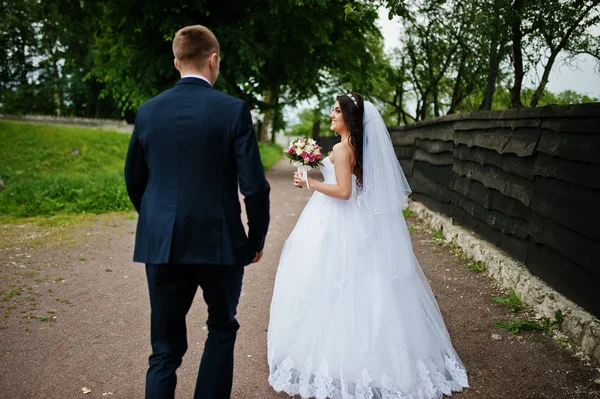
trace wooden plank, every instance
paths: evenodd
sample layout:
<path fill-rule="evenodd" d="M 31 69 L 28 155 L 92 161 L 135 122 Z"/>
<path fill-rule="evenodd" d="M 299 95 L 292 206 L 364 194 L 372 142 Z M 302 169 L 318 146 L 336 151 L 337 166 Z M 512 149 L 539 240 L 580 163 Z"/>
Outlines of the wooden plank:
<path fill-rule="evenodd" d="M 399 161 L 402 169 L 407 179 L 413 174 L 413 170 L 414 160 L 412 159 L 400 159 Z"/>
<path fill-rule="evenodd" d="M 546 177 L 551 177 L 578 185 L 598 190 L 600 190 L 600 166 L 591 163 L 574 161 L 548 155 L 542 152 L 537 152 L 536 157 L 534 171 L 535 175 Z"/>
<path fill-rule="evenodd" d="M 434 165 L 424 162 L 419 161 L 415 161 L 413 169 L 413 175 L 418 171 L 426 176 L 433 181 L 446 187 L 449 187 L 451 181 L 454 175 L 453 168 L 451 165 L 442 166 L 438 166 Z"/>
<path fill-rule="evenodd" d="M 600 165 L 600 134 L 580 134 L 576 133 L 562 134 L 547 129 L 543 129 L 541 135 L 537 151 L 553 156 L 576 161 L 592 163 L 596 165 Z"/>
<path fill-rule="evenodd" d="M 415 146 L 424 150 L 430 153 L 440 153 L 449 151 L 452 152 L 455 145 L 453 141 L 430 140 L 426 139 L 416 138 Z"/>
<path fill-rule="evenodd" d="M 390 127 L 389 130 L 392 141 L 394 145 L 414 145 L 416 138 L 431 140 L 452 141 L 454 129 L 453 128 L 454 121 L 445 121 L 433 122 L 425 121 L 425 124 L 410 125 L 402 127 Z"/>
<path fill-rule="evenodd" d="M 327 153 L 331 151 L 332 151 L 334 145 L 338 143 L 340 140 L 340 138 L 335 136 L 331 136 L 327 137 L 320 137 L 317 141 L 322 148 L 322 153 L 326 154 Z"/>
<path fill-rule="evenodd" d="M 414 157 L 415 147 L 413 146 L 395 146 L 394 149 L 397 159 L 411 159 Z"/>
<path fill-rule="evenodd" d="M 473 120 L 457 121 L 454 125 L 455 130 L 469 131 L 472 130 L 479 130 L 498 129 L 496 128 L 515 130 L 521 128 L 537 128 L 542 124 L 542 119 L 538 118 L 529 118 L 527 119 L 503 119 Z"/>
<path fill-rule="evenodd" d="M 469 147 L 479 147 L 494 150 L 501 154 L 508 153 L 513 153 L 523 157 L 532 155 L 534 151 L 541 131 L 537 128 L 524 127 L 517 130 L 505 129 L 500 128 L 470 131 L 455 130 L 454 138 L 455 144 L 463 144 Z"/>
<path fill-rule="evenodd" d="M 411 188 L 414 193 L 419 193 L 424 194 L 442 203 L 450 203 L 450 189 L 447 187 L 437 182 L 421 170 L 415 168 L 409 182 Z"/>
<path fill-rule="evenodd" d="M 506 235 L 490 227 L 485 223 L 471 216 L 458 206 L 452 205 L 451 208 L 451 212 L 453 221 L 458 224 L 473 231 L 480 236 L 489 242 L 495 245 L 499 248 L 507 252 L 520 262 L 525 262 L 527 254 L 527 241 L 514 236 Z"/>
<path fill-rule="evenodd" d="M 483 222 L 492 228 L 499 231 L 504 234 L 518 237 L 525 240 L 528 236 L 528 232 L 529 224 L 528 220 L 509 216 L 497 211 L 487 209 L 473 201 L 455 192 L 455 195 L 451 195 L 451 203 L 462 209 L 471 216 Z"/>
<path fill-rule="evenodd" d="M 430 153 L 420 148 L 415 148 L 414 157 L 414 161 L 420 161 L 428 163 L 432 165 L 440 166 L 445 165 L 453 165 L 453 152 Z"/>
<path fill-rule="evenodd" d="M 575 133 L 594 134 L 598 134 L 598 116 L 576 117 L 567 115 L 556 118 L 549 118 L 542 121 L 541 127 L 558 133 Z"/>
<path fill-rule="evenodd" d="M 414 201 L 421 203 L 431 210 L 431 211 L 450 216 L 450 203 L 443 203 L 436 200 L 426 195 L 417 192 L 413 192 L 409 197 Z"/>
<path fill-rule="evenodd" d="M 414 146 L 418 131 L 414 130 L 405 131 L 401 130 L 402 131 L 391 131 L 390 134 L 391 139 L 394 146 Z"/>
<path fill-rule="evenodd" d="M 469 179 L 478 181 L 487 187 L 496 189 L 505 195 L 515 199 L 528 206 L 531 199 L 532 186 L 532 182 L 519 176 L 510 174 L 495 166 L 491 165 L 481 165 L 474 162 L 455 159 L 453 169 L 456 174 L 467 177 Z"/>
<path fill-rule="evenodd" d="M 580 265 L 600 278 L 600 243 L 577 233 L 547 219 L 540 215 L 533 213 L 530 222 L 530 233 L 533 240 L 537 243 L 547 245 L 568 259 Z"/>
<path fill-rule="evenodd" d="M 547 246 L 530 241 L 527 253 L 527 260 L 526 264 L 529 270 L 564 295 L 595 315 L 596 317 L 600 317 L 600 279 L 595 275 L 584 268 L 565 258 L 558 253 Z"/>
<path fill-rule="evenodd" d="M 454 122 L 441 122 L 443 123 L 429 125 L 416 129 L 417 133 L 416 137 L 421 139 L 436 140 L 446 141 L 449 142 L 453 140 L 454 130 Z"/>
<path fill-rule="evenodd" d="M 520 202 L 503 194 L 498 190 L 486 187 L 476 180 L 470 180 L 464 177 L 455 174 L 449 187 L 458 193 L 488 209 L 495 210 L 511 216 L 527 220 L 531 214 L 531 210 Z"/>
<path fill-rule="evenodd" d="M 484 165 L 494 165 L 509 173 L 517 175 L 533 181 L 535 160 L 534 162 L 534 157 L 521 157 L 517 155 L 508 153 L 501 154 L 496 151 L 477 147 L 469 147 L 465 145 L 461 144 L 455 146 L 454 153 L 454 157 L 460 160 L 465 160 L 475 162 Z"/>
<path fill-rule="evenodd" d="M 600 241 L 600 212 L 599 208 L 600 200 L 600 191 L 594 190 L 551 178 L 537 177 L 533 185 L 533 190 L 530 208 L 535 212 L 571 230 L 596 241 Z"/>

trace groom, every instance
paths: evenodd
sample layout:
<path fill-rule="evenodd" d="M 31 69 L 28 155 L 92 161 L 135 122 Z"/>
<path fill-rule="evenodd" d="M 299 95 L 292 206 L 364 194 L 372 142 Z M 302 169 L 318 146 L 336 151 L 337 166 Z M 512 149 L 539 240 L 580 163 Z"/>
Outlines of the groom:
<path fill-rule="evenodd" d="M 230 397 L 232 383 L 234 343 L 239 325 L 235 317 L 241 290 L 244 266 L 260 261 L 269 222 L 269 185 L 265 178 L 247 104 L 212 88 L 219 74 L 219 45 L 213 33 L 203 25 L 187 26 L 177 32 L 173 41 L 174 65 L 182 76 L 175 86 L 151 99 L 139 107 L 125 165 L 125 177 L 128 194 L 139 215 L 133 261 L 145 263 L 151 308 L 151 340 L 152 348 L 146 380 L 145 398 L 173 398 L 176 384 L 176 372 L 187 349 L 185 318 L 199 286 L 208 307 L 208 334 L 199 368 L 194 399 L 224 399 Z M 249 228 L 247 237 L 240 217 L 241 208 L 238 197 L 238 183 L 244 198 Z"/>

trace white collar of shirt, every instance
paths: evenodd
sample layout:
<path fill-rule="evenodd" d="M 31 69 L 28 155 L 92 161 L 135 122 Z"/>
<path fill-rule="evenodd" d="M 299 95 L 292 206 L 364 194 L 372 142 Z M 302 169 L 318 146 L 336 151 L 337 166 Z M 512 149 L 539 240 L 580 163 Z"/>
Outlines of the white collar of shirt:
<path fill-rule="evenodd" d="M 208 79 L 200 75 L 190 74 L 186 75 L 181 77 L 184 78 L 194 78 L 201 79 L 205 81 L 212 87 L 212 85 Z"/>

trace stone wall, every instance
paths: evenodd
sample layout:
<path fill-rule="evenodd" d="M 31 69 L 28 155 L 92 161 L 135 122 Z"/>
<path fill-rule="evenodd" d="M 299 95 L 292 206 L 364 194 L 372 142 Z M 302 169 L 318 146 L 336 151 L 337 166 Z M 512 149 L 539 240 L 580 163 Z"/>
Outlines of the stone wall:
<path fill-rule="evenodd" d="M 51 124 L 70 126 L 75 126 L 118 131 L 124 133 L 131 133 L 133 130 L 133 125 L 123 120 L 102 119 L 82 118 L 62 117 L 42 115 L 23 115 L 17 116 L 0 114 L 0 120 L 15 120 L 34 123 Z"/>

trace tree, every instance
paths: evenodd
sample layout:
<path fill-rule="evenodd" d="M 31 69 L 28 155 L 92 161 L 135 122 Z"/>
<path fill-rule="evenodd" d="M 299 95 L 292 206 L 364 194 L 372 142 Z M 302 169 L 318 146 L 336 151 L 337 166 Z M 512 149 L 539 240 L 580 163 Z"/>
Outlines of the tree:
<path fill-rule="evenodd" d="M 572 52 L 592 52 L 593 50 L 588 47 L 591 36 L 588 29 L 600 23 L 600 2 L 596 0 L 574 0 L 570 1 L 558 0 L 547 0 L 543 2 L 532 1 L 530 7 L 533 36 L 530 42 L 530 47 L 535 50 L 546 59 L 542 76 L 533 96 L 530 106 L 534 107 L 538 105 L 549 79 L 550 73 L 560 52 L 568 49 Z"/>
<path fill-rule="evenodd" d="M 423 1 L 415 3 L 409 7 L 410 13 L 403 19 L 404 33 L 401 39 L 401 46 L 396 52 L 396 65 L 390 79 L 396 79 L 397 85 L 388 85 L 395 88 L 394 101 L 388 99 L 384 101 L 398 111 L 398 120 L 406 124 L 410 120 L 422 120 L 428 117 L 457 112 L 462 101 L 476 91 L 485 91 L 490 37 L 488 12 L 480 1 L 467 1 L 427 2 Z M 401 98 L 403 102 L 410 100 L 416 104 L 414 116 L 405 110 L 405 106 L 395 102 Z M 497 52 L 501 53 L 505 50 L 500 46 Z M 494 73 L 494 80 L 500 74 Z"/>
<path fill-rule="evenodd" d="M 443 106 L 441 86 L 452 84 L 456 86 L 448 90 L 451 98 L 447 112 L 451 113 L 463 108 L 460 103 L 461 97 L 470 101 L 475 97 L 482 99 L 479 109 L 490 109 L 496 85 L 510 80 L 510 107 L 515 108 L 523 107 L 522 96 L 524 78 L 542 64 L 543 71 L 528 105 L 535 107 L 540 104 L 552 69 L 561 53 L 566 54 L 568 62 L 582 54 L 588 54 L 600 61 L 600 40 L 590 32 L 590 27 L 600 24 L 600 0 L 466 0 L 461 2 L 450 0 L 438 0 L 427 2 L 418 2 L 402 0 L 380 0 L 368 3 L 363 3 L 362 7 L 348 7 L 348 13 L 361 15 L 366 8 L 384 5 L 388 8 L 390 17 L 398 15 L 407 27 L 407 34 L 412 35 L 412 41 L 405 38 L 405 47 L 401 50 L 409 55 L 408 68 L 418 106 L 416 119 L 437 115 Z M 458 58 L 448 63 L 450 53 L 445 52 L 444 45 L 459 39 Z M 487 71 L 486 96 L 472 95 L 481 89 L 480 74 Z M 485 67 L 475 54 L 488 60 Z M 463 75 L 464 71 L 476 71 L 469 76 Z M 462 32 L 455 29 L 462 26 Z M 444 71 L 444 64 L 449 67 Z"/>
<path fill-rule="evenodd" d="M 297 137 L 312 137 L 315 121 L 319 124 L 319 131 L 327 133 L 320 136 L 332 135 L 328 133 L 329 131 L 329 127 L 331 122 L 328 116 L 326 116 L 319 108 L 314 109 L 306 108 L 299 115 L 299 122 L 291 126 L 286 132 L 286 136 Z"/>
<path fill-rule="evenodd" d="M 365 45 L 368 37 L 381 37 L 374 23 L 376 14 L 372 13 L 356 21 L 347 19 L 343 7 L 344 1 L 304 1 L 301 5 L 290 1 L 284 2 L 276 1 L 277 7 L 270 7 L 270 13 L 261 13 L 255 17 L 253 27 L 263 33 L 256 41 L 254 46 L 262 61 L 254 75 L 258 86 L 266 90 L 265 103 L 260 105 L 265 115 L 262 138 L 266 140 L 268 127 L 271 125 L 271 139 L 274 140 L 275 133 L 281 126 L 281 110 L 284 105 L 290 105 L 319 94 L 320 90 L 331 76 L 337 76 L 357 84 L 362 81 L 368 81 L 373 72 L 376 61 L 369 47 Z"/>
<path fill-rule="evenodd" d="M 88 79 L 86 75 L 92 67 L 92 58 L 89 54 L 98 24 L 96 19 L 103 14 L 99 0 L 90 0 L 83 2 L 75 0 L 44 0 L 34 1 L 27 0 L 18 2 L 9 2 L 6 13 L 0 20 L 0 44 L 3 55 L 0 66 L 1 84 L 0 100 L 4 112 L 17 114 L 26 113 L 85 116 L 118 116 L 109 100 L 106 108 L 101 114 L 99 105 L 103 102 L 98 99 L 102 87 L 92 79 Z"/>
<path fill-rule="evenodd" d="M 3 2 L 4 15 L 0 19 L 0 102 L 4 111 L 11 113 L 22 113 L 24 109 L 32 99 L 33 86 L 32 75 L 35 70 L 35 62 L 37 45 L 35 25 L 36 18 L 35 14 L 36 0 L 8 0 Z"/>
<path fill-rule="evenodd" d="M 584 103 L 599 102 L 598 98 L 593 97 L 570 90 L 566 90 L 559 93 L 555 93 L 545 90 L 538 103 L 538 106 L 580 104 Z M 511 108 L 512 99 L 508 88 L 500 86 L 495 89 L 494 100 L 491 110 L 503 110 Z M 477 111 L 482 95 L 481 93 L 476 93 L 464 100 L 459 112 L 468 112 Z M 521 101 L 525 107 L 530 106 L 531 101 L 535 93 L 535 89 L 529 88 L 524 88 L 521 93 Z"/>
<path fill-rule="evenodd" d="M 216 87 L 244 99 L 265 113 L 263 140 L 270 125 L 272 133 L 282 125 L 281 109 L 286 104 L 292 104 L 317 94 L 327 74 L 334 74 L 343 69 L 355 71 L 353 74 L 368 73 L 372 60 L 362 38 L 367 32 L 376 32 L 375 15 L 368 15 L 358 23 L 346 19 L 344 12 L 345 0 L 286 0 L 259 0 L 243 3 L 232 1 L 212 2 L 208 1 L 186 2 L 182 0 L 162 1 L 150 0 L 141 5 L 136 0 L 116 1 L 104 1 L 104 16 L 95 49 L 96 58 L 93 75 L 107 85 L 104 94 L 115 98 L 123 110 L 135 109 L 141 102 L 172 85 L 178 79 L 170 56 L 172 35 L 182 26 L 199 23 L 211 28 L 219 40 L 222 54 L 221 75 Z"/>

